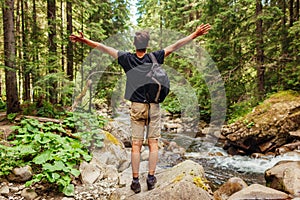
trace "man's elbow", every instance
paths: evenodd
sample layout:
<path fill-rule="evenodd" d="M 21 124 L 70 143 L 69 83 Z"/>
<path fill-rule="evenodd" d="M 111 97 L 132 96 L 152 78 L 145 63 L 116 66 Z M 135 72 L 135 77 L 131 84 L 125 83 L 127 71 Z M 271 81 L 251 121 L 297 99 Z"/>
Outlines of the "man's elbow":
<path fill-rule="evenodd" d="M 166 49 L 164 50 L 165 54 L 164 57 L 170 56 L 169 55 L 173 52 L 171 51 Z"/>

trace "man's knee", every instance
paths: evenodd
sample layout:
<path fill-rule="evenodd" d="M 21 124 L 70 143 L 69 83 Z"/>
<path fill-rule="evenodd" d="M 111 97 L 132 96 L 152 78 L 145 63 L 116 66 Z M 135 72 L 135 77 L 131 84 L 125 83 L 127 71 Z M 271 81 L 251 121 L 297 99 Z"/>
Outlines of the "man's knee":
<path fill-rule="evenodd" d="M 141 140 L 133 139 L 132 142 L 132 152 L 136 153 L 140 153 L 143 142 L 143 140 Z"/>
<path fill-rule="evenodd" d="M 150 152 L 154 152 L 158 151 L 158 139 L 149 138 L 148 141 L 149 148 Z"/>

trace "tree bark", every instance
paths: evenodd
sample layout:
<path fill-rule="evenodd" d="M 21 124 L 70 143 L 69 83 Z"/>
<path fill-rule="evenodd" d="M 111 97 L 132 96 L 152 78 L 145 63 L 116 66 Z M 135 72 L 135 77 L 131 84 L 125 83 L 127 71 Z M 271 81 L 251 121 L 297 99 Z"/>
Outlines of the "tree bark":
<path fill-rule="evenodd" d="M 261 0 L 256 0 L 256 18 L 257 16 L 256 23 L 256 59 L 257 71 L 258 91 L 258 96 L 260 100 L 263 96 L 265 91 L 264 90 L 264 86 L 265 82 L 264 77 L 265 72 L 264 61 L 264 54 L 263 43 L 264 45 L 263 36 L 263 22 L 261 18 L 260 20 L 260 17 L 262 13 L 262 5 Z"/>
<path fill-rule="evenodd" d="M 296 1 L 295 15 L 295 21 L 298 21 L 299 19 L 299 14 L 300 10 L 299 5 L 299 3 L 300 5 L 299 0 Z"/>
<path fill-rule="evenodd" d="M 33 58 L 32 58 L 34 65 L 34 70 L 32 70 L 32 85 L 34 89 L 35 84 L 38 80 L 38 76 L 37 72 L 39 68 L 39 63 L 38 65 L 39 57 L 39 50 L 38 35 L 37 16 L 36 4 L 36 0 L 33 0 L 33 6 L 32 19 L 33 23 L 32 30 L 32 40 L 33 46 L 32 44 L 33 50 Z M 33 90 L 33 96 L 32 98 L 34 102 L 38 97 L 39 96 L 36 91 Z"/>
<path fill-rule="evenodd" d="M 289 26 L 292 27 L 294 22 L 294 2 L 293 1 L 295 0 L 290 0 L 289 8 L 290 16 Z"/>
<path fill-rule="evenodd" d="M 14 23 L 14 0 L 5 0 L 5 2 L 3 6 L 2 4 L 3 14 L 3 18 L 4 40 L 4 51 L 5 67 L 6 65 L 5 72 L 6 93 L 7 101 L 7 114 L 14 113 L 18 112 L 20 109 L 18 96 L 17 83 L 16 75 L 15 58 L 15 46 Z"/>
<path fill-rule="evenodd" d="M 49 57 L 48 61 L 49 65 L 49 73 L 55 73 L 55 69 L 57 58 L 56 59 L 57 53 L 57 46 L 55 42 L 56 34 L 57 36 L 56 27 L 56 21 L 55 23 L 56 17 L 56 1 L 54 0 L 47 0 L 47 11 L 48 23 L 48 27 L 49 31 L 48 31 L 49 51 Z M 50 80 L 50 82 L 49 84 L 51 85 L 49 93 L 50 93 L 50 102 L 54 104 L 57 103 L 57 94 L 56 90 L 57 84 L 55 81 L 56 80 Z"/>
<path fill-rule="evenodd" d="M 63 41 L 64 37 L 64 14 L 63 16 L 64 8 L 64 0 L 61 0 L 60 3 L 60 16 L 61 20 L 60 25 L 60 35 Z M 65 46 L 63 42 L 61 44 L 61 68 L 63 72 L 65 68 L 64 65 L 65 67 L 65 49 L 64 45 Z"/>
<path fill-rule="evenodd" d="M 71 82 L 74 78 L 74 73 L 73 54 L 73 43 L 69 40 L 67 48 L 67 75 L 70 81 L 71 79 Z M 73 30 L 72 31 L 73 22 L 72 24 L 73 19 L 72 12 L 72 3 L 69 1 L 67 1 L 67 7 L 66 5 L 67 15 L 67 32 L 69 36 L 71 34 Z"/>
<path fill-rule="evenodd" d="M 21 1 L 21 5 L 22 27 L 22 42 L 23 56 L 23 60 L 22 65 L 24 81 L 23 80 L 24 95 L 23 100 L 26 101 L 30 100 L 30 71 L 27 64 L 29 62 L 27 54 L 28 50 L 28 17 L 27 19 L 28 6 L 27 1 Z M 24 7 L 25 5 L 25 9 Z"/>
<path fill-rule="evenodd" d="M 17 0 L 16 5 L 17 6 L 16 9 L 15 27 L 15 39 L 16 37 L 15 46 L 17 47 L 22 45 L 21 36 L 21 25 L 20 27 L 21 21 L 21 17 L 20 10 L 21 0 Z M 20 94 L 19 98 L 22 99 L 22 81 L 20 81 L 22 78 L 22 68 L 19 61 L 16 64 L 16 68 L 19 69 L 18 72 L 19 81 L 17 81 L 18 87 L 18 94 Z M 22 56 L 22 52 L 21 48 L 16 48 L 16 55 L 21 61 Z"/>
<path fill-rule="evenodd" d="M 286 25 L 287 21 L 286 12 L 286 2 L 285 0 L 281 0 L 281 4 L 282 14 L 283 12 L 281 21 L 282 29 L 282 33 L 281 31 L 282 36 L 281 43 L 282 49 L 282 53 L 283 57 L 286 57 L 288 53 L 288 39 L 287 37 L 288 33 Z"/>

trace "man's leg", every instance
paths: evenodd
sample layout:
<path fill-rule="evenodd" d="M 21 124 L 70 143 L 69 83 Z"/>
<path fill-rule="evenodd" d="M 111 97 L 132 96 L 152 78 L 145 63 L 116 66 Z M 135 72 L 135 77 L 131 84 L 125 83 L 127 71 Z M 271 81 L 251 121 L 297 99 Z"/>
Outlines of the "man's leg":
<path fill-rule="evenodd" d="M 139 182 L 139 173 L 140 159 L 141 149 L 143 142 L 143 140 L 139 139 L 133 139 L 132 142 L 131 158 L 132 172 L 133 179 L 130 187 L 135 193 L 139 193 L 141 190 L 141 186 Z"/>
<path fill-rule="evenodd" d="M 147 181 L 148 190 L 154 189 L 154 187 L 157 181 L 155 176 L 154 176 L 158 159 L 158 139 L 160 138 L 161 126 L 161 119 L 160 108 L 159 104 L 151 104 L 150 107 L 150 122 L 148 128 L 148 134 L 149 158 L 149 170 L 148 174 Z"/>
<path fill-rule="evenodd" d="M 145 117 L 147 113 L 147 108 L 144 104 L 138 103 L 133 102 L 131 108 L 130 114 L 131 118 L 132 143 L 131 158 L 132 172 L 133 178 L 131 186 L 131 188 L 135 193 L 139 193 L 141 191 L 141 187 L 139 181 L 139 172 L 140 160 L 141 148 L 143 143 L 144 135 Z"/>
<path fill-rule="evenodd" d="M 137 139 L 133 139 L 132 142 L 131 158 L 132 170 L 133 178 L 138 178 L 139 176 L 140 157 L 142 144 L 143 144 L 143 140 Z"/>
<path fill-rule="evenodd" d="M 154 175 L 155 173 L 156 166 L 158 161 L 158 139 L 153 139 L 149 138 L 148 140 L 149 150 L 149 175 Z"/>

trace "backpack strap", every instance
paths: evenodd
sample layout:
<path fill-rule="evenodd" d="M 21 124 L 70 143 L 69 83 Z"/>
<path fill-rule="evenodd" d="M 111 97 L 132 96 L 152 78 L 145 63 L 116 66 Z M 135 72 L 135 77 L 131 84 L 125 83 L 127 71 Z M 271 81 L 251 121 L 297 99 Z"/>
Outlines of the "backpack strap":
<path fill-rule="evenodd" d="M 148 55 L 150 55 L 151 60 L 153 64 L 156 64 L 154 65 L 153 65 L 150 71 L 151 73 L 151 79 L 155 82 L 156 82 L 158 86 L 158 90 L 154 101 L 157 103 L 158 103 L 159 98 L 162 86 L 161 87 L 161 83 L 152 75 L 155 73 L 155 69 L 154 66 L 160 66 L 160 64 L 158 63 L 156 58 L 152 52 Z"/>
<path fill-rule="evenodd" d="M 152 63 L 158 64 L 158 62 L 156 58 L 152 52 L 149 54 L 149 55 L 151 59 Z"/>

